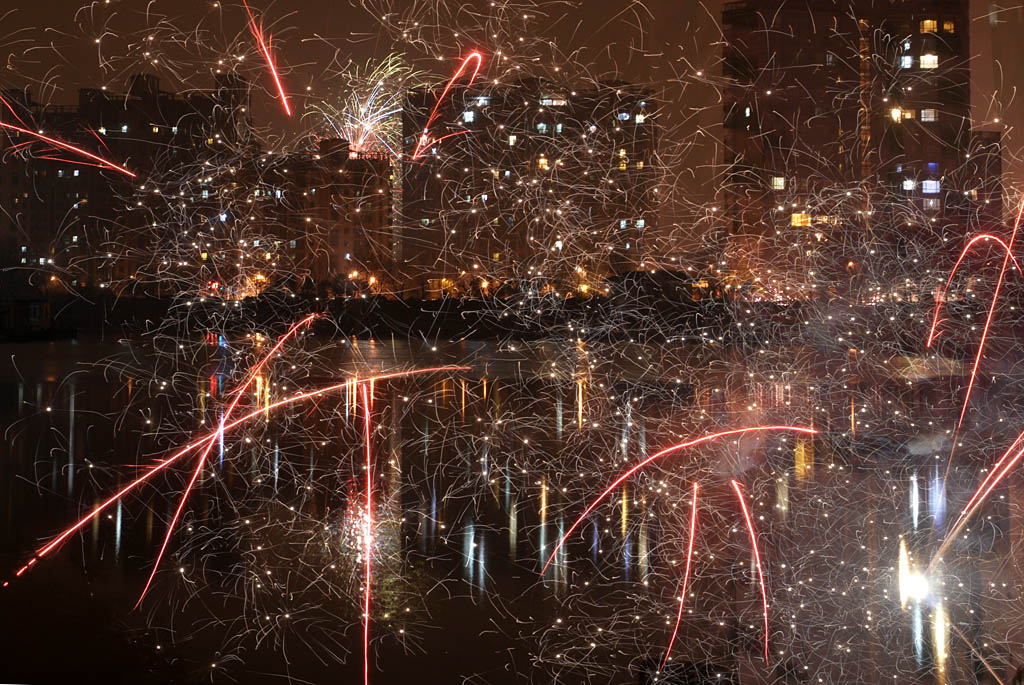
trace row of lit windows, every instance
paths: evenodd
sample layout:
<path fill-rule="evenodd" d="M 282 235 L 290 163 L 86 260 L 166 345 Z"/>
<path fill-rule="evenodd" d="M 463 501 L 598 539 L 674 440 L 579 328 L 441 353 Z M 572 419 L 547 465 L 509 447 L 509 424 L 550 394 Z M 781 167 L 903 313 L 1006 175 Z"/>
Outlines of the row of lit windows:
<path fill-rule="evenodd" d="M 108 129 L 102 125 L 98 130 L 101 135 L 105 135 L 108 133 Z M 127 124 L 121 126 L 120 131 L 122 133 L 128 133 L 129 128 Z M 169 128 L 172 134 L 178 134 L 178 126 L 173 126 Z M 153 125 L 152 128 L 152 133 L 159 133 L 161 127 Z M 210 141 L 212 144 L 212 139 Z"/>
<path fill-rule="evenodd" d="M 919 68 L 929 70 L 938 68 L 938 55 L 929 53 L 921 55 L 919 61 Z M 914 64 L 914 55 L 902 55 L 900 59 L 900 68 L 907 69 L 913 68 Z"/>
<path fill-rule="evenodd" d="M 899 123 L 904 120 L 913 119 L 917 116 L 914 109 L 906 109 L 899 107 L 895 107 L 890 110 L 890 115 L 893 121 Z M 933 108 L 920 109 L 920 121 L 925 122 L 936 122 L 938 119 L 938 110 Z"/>
<path fill-rule="evenodd" d="M 920 33 L 938 33 L 939 22 L 935 19 L 925 19 L 920 22 Z M 955 23 L 949 19 L 942 22 L 942 30 L 947 33 L 955 33 Z"/>

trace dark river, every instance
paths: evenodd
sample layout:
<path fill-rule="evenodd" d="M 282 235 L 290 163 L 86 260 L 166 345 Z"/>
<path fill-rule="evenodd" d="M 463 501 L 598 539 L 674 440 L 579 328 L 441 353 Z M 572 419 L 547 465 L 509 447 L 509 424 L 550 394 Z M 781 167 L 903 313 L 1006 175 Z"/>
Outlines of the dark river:
<path fill-rule="evenodd" d="M 296 339 L 282 347 L 244 392 L 232 417 L 256 414 L 213 440 L 203 463 L 195 449 L 106 507 L 20 576 L 14 574 L 46 544 L 118 490 L 219 425 L 239 383 L 273 342 L 265 339 L 199 341 L 184 355 L 165 339 L 140 342 L 87 340 L 0 346 L 2 513 L 0 524 L 3 640 L 0 679 L 6 682 L 358 682 L 363 676 L 365 553 L 371 548 L 369 682 L 518 683 L 881 683 L 996 682 L 1014 674 L 1024 619 L 1019 572 L 1022 482 L 1016 469 L 997 485 L 971 519 L 943 546 L 963 507 L 1015 436 L 1013 376 L 981 383 L 979 415 L 954 434 L 965 370 L 952 360 L 894 357 L 860 368 L 854 355 L 834 363 L 806 349 L 745 350 L 712 345 L 590 346 L 580 342 L 511 344 Z M 794 426 L 722 436 L 660 457 L 617 484 L 619 475 L 665 448 L 724 430 Z M 148 593 L 135 607 L 196 466 L 198 474 Z M 468 366 L 369 383 L 348 381 L 397 370 Z M 683 578 L 689 583 L 669 665 L 657 676 L 673 633 Z M 276 406 L 296 393 L 330 386 L 335 390 Z M 696 483 L 698 494 L 690 564 L 686 564 Z M 372 505 L 367 510 L 367 427 Z M 763 597 L 769 603 L 766 664 Z"/>

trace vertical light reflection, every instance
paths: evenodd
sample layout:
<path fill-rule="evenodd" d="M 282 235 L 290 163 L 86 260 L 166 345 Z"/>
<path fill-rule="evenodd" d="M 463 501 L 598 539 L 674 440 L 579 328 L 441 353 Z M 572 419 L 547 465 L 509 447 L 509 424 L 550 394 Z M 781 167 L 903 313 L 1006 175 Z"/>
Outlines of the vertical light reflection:
<path fill-rule="evenodd" d="M 68 445 L 68 473 L 67 492 L 70 497 L 74 486 L 75 465 L 74 457 L 75 447 L 74 443 L 75 435 L 75 384 L 72 382 L 69 389 L 69 422 Z"/>
<path fill-rule="evenodd" d="M 543 569 L 546 556 L 547 532 L 546 527 L 547 505 L 547 491 L 546 476 L 542 476 L 541 483 L 541 488 L 539 500 L 539 515 L 540 519 L 539 540 L 539 562 Z"/>
<path fill-rule="evenodd" d="M 582 429 L 583 425 L 583 408 L 585 397 L 584 382 L 582 378 L 581 378 L 576 381 L 576 409 L 578 426 Z"/>
<path fill-rule="evenodd" d="M 219 466 L 223 468 L 224 456 L 225 452 L 224 445 L 224 431 L 219 431 L 218 434 L 219 460 Z M 222 426 L 224 421 L 223 410 L 220 410 L 218 417 L 218 426 Z"/>
<path fill-rule="evenodd" d="M 475 526 L 472 519 L 467 523 L 464 535 L 464 543 L 463 550 L 465 578 L 471 586 L 474 584 L 475 558 Z"/>
<path fill-rule="evenodd" d="M 940 599 L 935 606 L 932 615 L 933 649 L 937 677 L 936 681 L 938 685 L 945 685 L 945 669 L 948 652 L 948 633 L 943 603 Z"/>
<path fill-rule="evenodd" d="M 122 534 L 123 510 L 123 500 L 119 498 L 117 502 L 115 518 L 115 544 L 114 548 L 115 554 L 115 558 L 119 557 L 120 553 Z"/>
<path fill-rule="evenodd" d="M 943 525 L 946 506 L 944 476 L 938 465 L 935 465 L 933 475 L 929 490 L 929 508 L 933 521 L 934 527 L 939 528 Z"/>
<path fill-rule="evenodd" d="M 812 478 L 814 474 L 814 463 L 813 442 L 807 439 L 803 435 L 797 438 L 794 451 L 794 464 L 796 481 L 802 483 Z"/>
<path fill-rule="evenodd" d="M 909 493 L 913 528 L 916 532 L 919 526 L 920 506 L 920 496 L 917 472 L 912 472 Z"/>
<path fill-rule="evenodd" d="M 275 439 L 273 457 L 273 482 L 275 492 L 278 488 L 279 470 L 279 444 Z"/>
<path fill-rule="evenodd" d="M 788 500 L 789 494 L 788 473 L 778 478 L 776 482 L 776 507 L 781 519 L 785 519 L 789 511 L 789 502 Z"/>
<path fill-rule="evenodd" d="M 518 536 L 518 527 L 517 504 L 514 500 L 508 508 L 509 516 L 509 557 L 514 562 L 517 558 Z"/>
<path fill-rule="evenodd" d="M 916 662 L 919 667 L 923 663 L 923 624 L 922 609 L 920 603 L 915 603 L 913 608 L 912 625 L 914 648 Z"/>
<path fill-rule="evenodd" d="M 561 389 L 560 388 L 556 390 L 555 403 L 555 420 L 556 436 L 559 441 L 561 441 L 563 437 L 563 401 Z"/>

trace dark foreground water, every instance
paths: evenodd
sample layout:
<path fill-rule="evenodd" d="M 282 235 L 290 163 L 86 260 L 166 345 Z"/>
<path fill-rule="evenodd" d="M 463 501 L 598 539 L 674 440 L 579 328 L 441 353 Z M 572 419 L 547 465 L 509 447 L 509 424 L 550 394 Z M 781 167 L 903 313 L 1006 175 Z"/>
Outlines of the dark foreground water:
<path fill-rule="evenodd" d="M 984 508 L 937 562 L 933 558 L 961 507 L 1012 438 L 1012 385 L 986 384 L 983 417 L 961 431 L 959 453 L 947 469 L 963 374 L 957 363 L 894 358 L 867 375 L 832 367 L 807 349 L 748 350 L 686 345 L 592 347 L 576 342 L 514 345 L 305 340 L 266 369 L 242 398 L 241 414 L 274 403 L 298 389 L 319 388 L 384 371 L 455 364 L 470 367 L 374 384 L 370 431 L 373 515 L 369 682 L 515 683 L 580 682 L 991 682 L 1013 671 L 1024 617 L 1017 572 L 1019 479 L 1015 473 L 994 490 Z M 362 677 L 366 440 L 360 384 L 255 417 L 214 442 L 146 599 L 134 608 L 199 455 L 184 459 L 105 510 L 19 578 L 13 575 L 47 541 L 147 468 L 218 423 L 244 370 L 270 342 L 214 340 L 186 363 L 156 342 L 80 341 L 0 346 L 0 416 L 6 432 L 0 451 L 0 574 L 12 581 L 0 600 L 0 680 L 7 682 L 358 682 Z M 775 424 L 814 428 L 815 437 L 784 430 L 724 438 L 665 457 L 606 491 L 620 473 L 663 448 L 715 431 Z M 694 482 L 699 489 L 697 526 L 684 612 L 668 669 L 656 676 L 675 624 L 686 558 Z M 602 492 L 605 496 L 556 553 L 555 544 Z M 767 663 L 758 556 L 770 608 Z M 754 553 L 742 505 L 748 506 L 759 554 Z"/>

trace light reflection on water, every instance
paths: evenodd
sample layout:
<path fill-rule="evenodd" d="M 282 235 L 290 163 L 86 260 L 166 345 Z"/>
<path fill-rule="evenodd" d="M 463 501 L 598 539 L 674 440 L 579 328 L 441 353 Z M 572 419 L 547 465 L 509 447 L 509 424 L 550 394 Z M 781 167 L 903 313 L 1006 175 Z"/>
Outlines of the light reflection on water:
<path fill-rule="evenodd" d="M 812 368 L 785 381 L 749 381 L 744 361 L 665 349 L 651 366 L 631 364 L 635 349 L 621 348 L 612 377 L 593 369 L 591 351 L 576 345 L 576 368 L 551 370 L 562 359 L 553 345 L 510 351 L 467 342 L 438 350 L 391 342 L 350 341 L 333 347 L 324 366 L 359 376 L 416 363 L 472 363 L 472 373 L 378 386 L 374 406 L 380 483 L 373 554 L 382 557 L 376 581 L 382 611 L 398 611 L 407 596 L 459 576 L 466 588 L 455 591 L 478 600 L 532 583 L 555 545 L 592 495 L 627 465 L 662 447 L 718 426 L 782 422 L 816 426 L 823 437 L 738 444 L 734 450 L 684 459 L 625 484 L 584 523 L 577 538 L 560 550 L 542 580 L 552 602 L 536 614 L 545 621 L 584 578 L 610 580 L 616 589 L 605 614 L 675 592 L 680 550 L 684 549 L 684 494 L 695 477 L 721 486 L 730 477 L 765 478 L 771 487 L 761 493 L 764 553 L 773 565 L 775 613 L 800 616 L 807 602 L 790 602 L 782 587 L 793 580 L 793 541 L 817 553 L 800 566 L 842 583 L 846 577 L 827 564 L 896 564 L 896 536 L 905 536 L 923 565 L 949 510 L 958 511 L 974 482 L 966 469 L 948 480 L 931 455 L 910 455 L 884 426 L 894 400 L 905 414 L 941 421 L 952 405 L 939 402 L 942 392 L 923 383 L 909 395 L 900 384 L 879 380 L 869 407 L 861 389 L 816 387 Z M 3 462 L 6 504 L 3 531 L 5 558 L 17 558 L 125 479 L 155 453 L 189 437 L 159 434 L 175 402 L 153 402 L 142 411 L 132 399 L 144 380 L 110 376 L 79 364 L 138 352 L 101 344 L 62 343 L 53 349 L 73 352 L 33 358 L 0 379 L 3 414 L 12 431 Z M 308 520 L 329 521 L 324 558 L 350 558 L 344 572 L 357 584 L 362 511 L 357 474 L 344 462 L 359 434 L 355 383 L 339 396 L 336 414 L 294 412 L 286 419 L 267 414 L 254 447 L 220 435 L 215 472 L 204 478 L 186 525 L 208 531 L 238 526 L 229 502 L 294 503 Z M 160 538 L 175 488 L 152 488 L 93 521 L 86 534 L 85 566 L 116 567 L 128 602 Z M 697 547 L 704 568 L 697 611 L 731 620 L 734 630 L 757 611 L 747 608 L 756 590 L 752 555 L 732 512 L 711 511 Z M 906 658 L 927 671 L 955 646 L 935 620 L 948 605 L 912 601 L 904 644 L 889 644 L 890 654 L 862 647 L 881 671 Z M 232 370 L 230 357 L 216 357 L 176 387 L 212 425 L 219 424 Z M 959 577 L 1002 577 L 994 570 L 1010 548 L 997 544 L 1005 525 L 995 520 L 996 539 L 976 542 L 980 551 L 960 560 Z M 846 511 L 828 512 L 820 494 L 833 491 L 839 463 L 847 469 Z M 976 593 L 965 593 L 976 635 L 993 609 Z M 277 395 L 273 379 L 259 377 L 248 403 L 266 407 Z M 320 500 L 301 497 L 301 489 L 334 477 L 339 487 Z M 304 415 L 321 444 L 296 440 L 290 430 Z M 859 509 L 892 523 L 892 538 L 875 522 L 854 524 Z M 819 537 L 814 526 L 846 533 L 859 529 L 865 540 Z M 875 595 L 896 594 L 890 573 L 871 581 Z M 853 489 L 881 496 L 880 502 L 853 497 Z M 288 568 L 288 556 L 269 564 L 273 573 Z M 934 645 L 926 645 L 924 615 L 928 614 Z M 726 659 L 734 648 L 720 638 L 719 656 Z M 697 622 L 682 629 L 699 634 L 705 627 Z M 923 497 L 928 523 L 920 529 Z M 826 512 L 844 523 L 823 523 Z M 20 362 L 25 348 L 11 348 Z"/>

